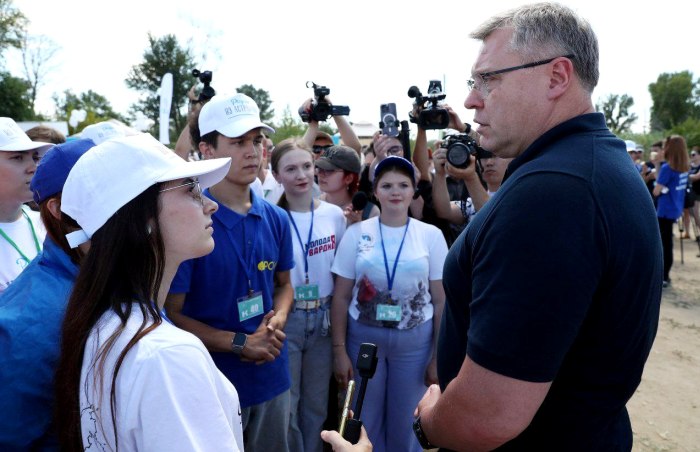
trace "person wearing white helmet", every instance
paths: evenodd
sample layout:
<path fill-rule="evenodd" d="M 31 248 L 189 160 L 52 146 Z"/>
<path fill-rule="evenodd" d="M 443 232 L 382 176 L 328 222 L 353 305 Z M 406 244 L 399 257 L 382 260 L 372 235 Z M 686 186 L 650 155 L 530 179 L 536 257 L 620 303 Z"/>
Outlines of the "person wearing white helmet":
<path fill-rule="evenodd" d="M 90 248 L 83 260 L 68 304 L 62 329 L 61 352 L 56 375 L 56 427 L 63 450 L 80 450 L 95 447 L 105 450 L 226 450 L 237 451 L 243 448 L 240 408 L 236 389 L 217 369 L 204 345 L 194 336 L 174 326 L 164 314 L 163 306 L 171 281 L 181 262 L 210 253 L 214 247 L 211 215 L 217 210 L 217 204 L 203 195 L 201 190 L 221 181 L 231 165 L 231 159 L 216 159 L 199 162 L 185 162 L 151 136 L 143 134 L 104 141 L 87 152 L 73 166 L 63 187 L 61 211 L 81 228 L 66 235 L 70 247 L 76 247 L 90 240 Z"/>

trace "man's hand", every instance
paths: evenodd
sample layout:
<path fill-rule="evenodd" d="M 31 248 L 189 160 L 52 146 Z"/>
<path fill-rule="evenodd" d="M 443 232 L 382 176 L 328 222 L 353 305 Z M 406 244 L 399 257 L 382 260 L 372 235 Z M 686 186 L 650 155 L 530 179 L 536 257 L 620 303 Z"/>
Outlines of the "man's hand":
<path fill-rule="evenodd" d="M 332 446 L 334 452 L 372 452 L 372 445 L 370 442 L 365 429 L 363 425 L 361 429 L 361 434 L 357 444 L 353 445 L 347 441 L 336 431 L 327 431 L 325 430 L 321 432 L 321 436 L 322 440 L 328 443 Z"/>
<path fill-rule="evenodd" d="M 456 179 L 461 179 L 465 181 L 472 181 L 478 178 L 476 171 L 476 158 L 472 155 L 470 155 L 470 164 L 465 168 L 459 168 L 455 167 L 448 162 L 447 161 L 445 167 L 447 174 Z"/>
<path fill-rule="evenodd" d="M 441 147 L 442 143 L 438 141 L 435 145 L 437 148 L 433 155 L 433 161 L 436 174 L 440 176 L 446 176 L 446 170 L 445 166 L 447 162 L 446 157 L 446 148 Z"/>
<path fill-rule="evenodd" d="M 423 397 L 414 411 L 414 417 L 423 416 L 426 414 L 424 413 L 431 411 L 439 399 L 442 394 L 440 388 L 437 384 L 432 384 L 434 385 L 429 386 L 426 392 Z"/>
<path fill-rule="evenodd" d="M 269 331 L 273 332 L 278 330 L 283 331 L 286 325 L 287 315 L 280 312 L 276 312 L 275 313 L 273 309 L 274 314 L 268 321 L 266 326 Z"/>
<path fill-rule="evenodd" d="M 271 332 L 268 328 L 269 323 L 275 315 L 275 311 L 271 310 L 264 316 L 255 332 L 249 335 L 241 354 L 241 360 L 249 362 L 253 361 L 257 364 L 274 361 L 280 354 L 287 335 L 280 329 L 276 329 Z"/>
<path fill-rule="evenodd" d="M 448 113 L 449 119 L 448 128 L 454 129 L 459 131 L 463 133 L 465 131 L 466 127 L 457 114 L 449 105 L 445 104 L 441 107 L 446 109 Z"/>

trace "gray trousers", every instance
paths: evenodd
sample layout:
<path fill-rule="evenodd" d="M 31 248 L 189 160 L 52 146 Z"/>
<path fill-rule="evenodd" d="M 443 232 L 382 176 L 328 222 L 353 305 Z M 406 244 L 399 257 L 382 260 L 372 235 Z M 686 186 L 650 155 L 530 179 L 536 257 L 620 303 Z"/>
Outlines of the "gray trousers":
<path fill-rule="evenodd" d="M 287 437 L 290 418 L 290 391 L 288 390 L 276 397 L 263 403 L 242 409 L 241 415 L 244 439 L 245 452 L 289 452 Z"/>

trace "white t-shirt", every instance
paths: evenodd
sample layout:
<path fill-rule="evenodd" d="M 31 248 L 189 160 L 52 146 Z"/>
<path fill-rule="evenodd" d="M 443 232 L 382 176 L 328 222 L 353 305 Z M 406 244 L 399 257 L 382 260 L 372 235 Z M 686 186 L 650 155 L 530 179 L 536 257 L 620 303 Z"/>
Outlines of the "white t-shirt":
<path fill-rule="evenodd" d="M 355 280 L 349 314 L 358 321 L 372 325 L 382 325 L 376 320 L 377 304 L 387 304 L 390 299 L 401 306 L 402 315 L 397 329 L 409 329 L 433 318 L 434 308 L 431 300 L 429 281 L 441 280 L 444 261 L 447 254 L 447 247 L 444 237 L 438 228 L 414 219 L 410 219 L 404 243 L 396 270 L 391 295 L 388 290 L 388 281 L 379 226 L 379 217 L 374 217 L 348 227 L 340 245 L 331 271 L 342 277 Z M 389 271 L 392 273 L 405 228 L 405 226 L 393 227 L 381 225 Z"/>
<path fill-rule="evenodd" d="M 208 352 L 197 337 L 174 326 L 164 319 L 163 323 L 140 339 L 126 355 L 116 379 L 115 397 L 119 451 L 243 451 L 241 410 L 236 389 L 216 367 Z M 95 359 L 98 351 L 121 322 L 112 309 L 104 314 L 90 333 L 84 353 L 80 385 L 81 428 L 84 448 L 88 450 L 115 450 L 115 439 L 110 404 L 110 390 L 114 365 L 121 352 L 137 330 L 144 317 L 135 303 L 125 328 L 106 357 L 102 379 L 96 377 Z"/>
<path fill-rule="evenodd" d="M 26 216 L 23 213 L 17 221 L 10 223 L 0 223 L 0 228 L 16 245 L 27 258 L 31 261 L 38 253 L 36 243 L 41 249 L 46 233 L 45 228 L 38 212 L 33 211 L 26 206 L 21 207 Z M 4 291 L 29 263 L 20 254 L 1 234 L 0 236 L 0 294 Z M 27 216 L 31 221 L 27 221 Z"/>
<path fill-rule="evenodd" d="M 320 205 L 315 209 L 312 236 L 308 254 L 309 276 L 310 284 L 319 284 L 319 297 L 323 298 L 332 295 L 334 286 L 331 267 L 335 257 L 338 244 L 340 243 L 346 228 L 346 220 L 341 208 L 329 203 L 320 200 Z M 291 271 L 291 280 L 294 287 L 305 283 L 304 268 L 303 249 L 295 230 L 294 225 L 290 224 L 293 246 L 295 266 Z M 297 228 L 302 242 L 306 244 L 308 237 L 311 220 L 311 212 L 296 212 L 290 211 L 292 217 Z"/>

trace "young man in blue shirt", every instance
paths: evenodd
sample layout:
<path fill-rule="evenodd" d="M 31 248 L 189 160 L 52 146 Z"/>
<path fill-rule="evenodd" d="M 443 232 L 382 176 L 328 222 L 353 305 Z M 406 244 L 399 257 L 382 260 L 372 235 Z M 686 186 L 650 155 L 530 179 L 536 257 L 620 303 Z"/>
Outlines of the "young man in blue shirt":
<path fill-rule="evenodd" d="M 289 270 L 294 267 L 291 236 L 287 215 L 283 210 L 261 199 L 249 189 L 256 177 L 262 156 L 263 131 L 275 132 L 259 120 L 259 108 L 252 99 L 242 94 L 214 96 L 199 112 L 197 124 L 190 124 L 191 133 L 204 158 L 232 157 L 231 170 L 222 181 L 204 193 L 219 204 L 219 210 L 213 215 L 215 251 L 204 257 L 182 263 L 175 277 L 165 306 L 169 317 L 178 326 L 198 336 L 210 351 L 216 364 L 237 388 L 241 401 L 245 451 L 287 451 L 287 432 L 290 414 L 289 399 L 290 378 L 284 328 L 293 299 Z"/>

